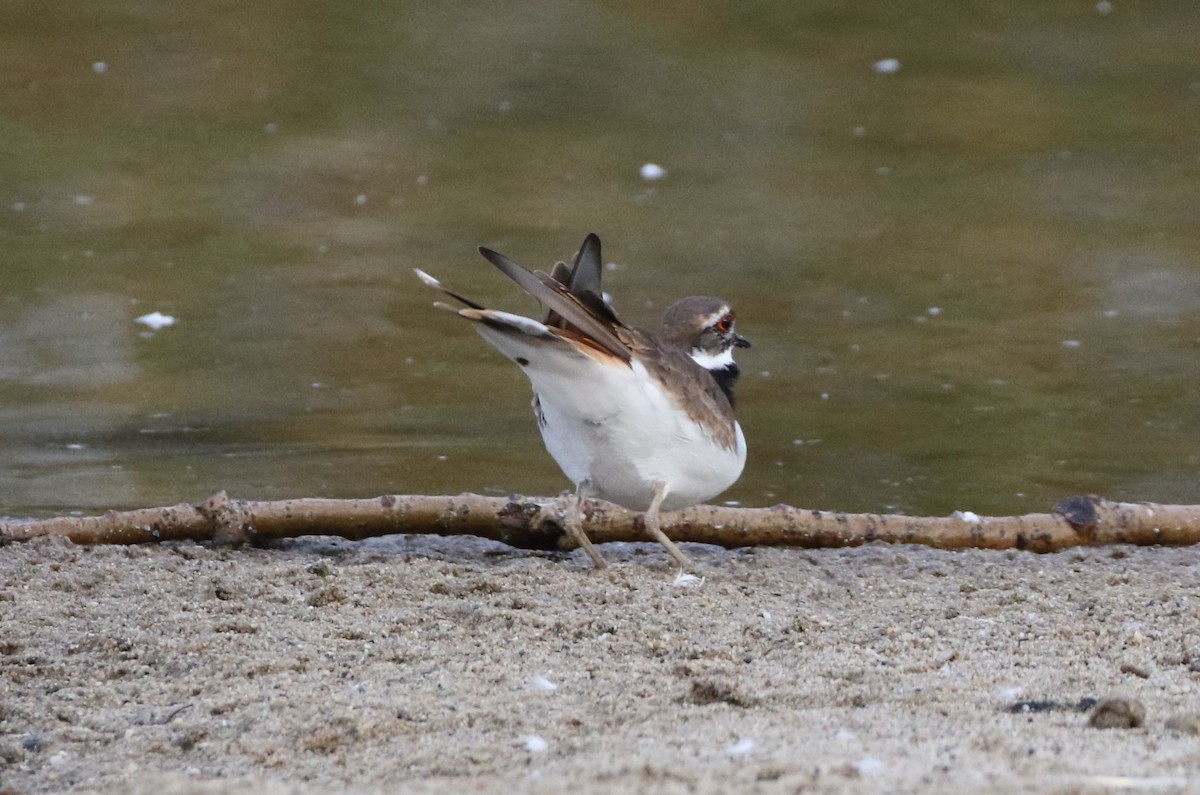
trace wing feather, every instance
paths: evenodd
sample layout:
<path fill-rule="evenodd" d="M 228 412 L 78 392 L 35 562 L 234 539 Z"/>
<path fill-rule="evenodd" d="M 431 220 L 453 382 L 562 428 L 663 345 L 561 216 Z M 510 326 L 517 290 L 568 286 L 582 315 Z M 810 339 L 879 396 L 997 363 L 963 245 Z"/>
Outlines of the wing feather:
<path fill-rule="evenodd" d="M 594 344 L 613 355 L 627 361 L 631 359 L 629 350 L 621 341 L 613 327 L 612 310 L 600 314 L 588 299 L 586 303 L 574 294 L 569 286 L 558 281 L 543 272 L 532 272 L 501 254 L 485 247 L 479 247 L 480 254 L 541 303 L 549 312 L 557 315 L 559 320 L 581 333 Z M 599 304 L 603 306 L 603 299 L 597 296 Z"/>

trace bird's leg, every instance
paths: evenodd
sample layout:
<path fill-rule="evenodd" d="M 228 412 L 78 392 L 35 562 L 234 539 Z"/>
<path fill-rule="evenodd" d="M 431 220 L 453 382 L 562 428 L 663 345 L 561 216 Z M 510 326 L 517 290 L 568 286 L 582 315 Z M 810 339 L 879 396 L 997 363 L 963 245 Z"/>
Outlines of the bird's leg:
<path fill-rule="evenodd" d="M 590 557 L 596 569 L 607 569 L 607 564 L 585 533 L 582 526 L 584 516 L 583 505 L 590 491 L 590 482 L 585 480 L 578 484 L 575 494 L 568 502 L 568 514 L 566 518 L 566 530 L 568 537 L 574 540 Z"/>
<path fill-rule="evenodd" d="M 649 508 L 644 515 L 644 523 L 646 529 L 656 541 L 657 540 L 684 570 L 691 569 L 692 565 L 688 557 L 661 531 L 659 516 L 659 509 L 668 492 L 668 485 L 664 482 L 658 482 L 656 487 L 654 496 Z"/>

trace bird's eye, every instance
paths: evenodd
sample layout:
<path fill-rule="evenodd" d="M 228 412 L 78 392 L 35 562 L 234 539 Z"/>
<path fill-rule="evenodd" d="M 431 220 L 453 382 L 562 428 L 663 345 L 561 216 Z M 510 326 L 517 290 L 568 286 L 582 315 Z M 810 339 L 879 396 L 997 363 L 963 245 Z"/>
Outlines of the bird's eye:
<path fill-rule="evenodd" d="M 733 329 L 734 319 L 733 313 L 726 313 L 716 322 L 715 327 L 717 331 L 723 334 L 727 334 Z"/>

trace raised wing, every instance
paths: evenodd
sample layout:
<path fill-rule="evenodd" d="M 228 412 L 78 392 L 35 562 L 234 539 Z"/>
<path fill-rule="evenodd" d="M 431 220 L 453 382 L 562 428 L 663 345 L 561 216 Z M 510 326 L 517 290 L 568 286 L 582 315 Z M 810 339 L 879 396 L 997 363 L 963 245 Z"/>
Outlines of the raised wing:
<path fill-rule="evenodd" d="M 556 265 L 552 275 L 539 271 L 530 271 L 502 254 L 485 247 L 479 248 L 480 254 L 546 307 L 546 325 L 573 331 L 603 350 L 625 361 L 631 360 L 630 350 L 618 334 L 626 328 L 605 302 L 600 291 L 600 240 L 593 232 L 586 238 L 571 266 Z"/>

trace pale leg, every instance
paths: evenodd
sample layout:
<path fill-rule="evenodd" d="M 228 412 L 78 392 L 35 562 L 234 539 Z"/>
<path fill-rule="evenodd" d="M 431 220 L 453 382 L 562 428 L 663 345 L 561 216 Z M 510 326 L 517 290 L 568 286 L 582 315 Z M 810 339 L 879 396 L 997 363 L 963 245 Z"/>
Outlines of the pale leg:
<path fill-rule="evenodd" d="M 565 528 L 569 537 L 573 539 L 590 557 L 596 569 L 607 569 L 607 564 L 586 535 L 582 527 L 584 515 L 583 510 L 583 504 L 590 491 L 590 484 L 587 480 L 579 484 L 572 499 L 568 501 L 568 514 Z"/>
<path fill-rule="evenodd" d="M 655 494 L 650 506 L 644 515 L 644 526 L 654 539 L 658 541 L 684 570 L 692 568 L 691 562 L 683 552 L 661 531 L 659 516 L 659 507 L 667 495 L 668 489 L 666 482 L 659 482 L 656 487 Z"/>

